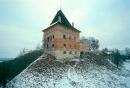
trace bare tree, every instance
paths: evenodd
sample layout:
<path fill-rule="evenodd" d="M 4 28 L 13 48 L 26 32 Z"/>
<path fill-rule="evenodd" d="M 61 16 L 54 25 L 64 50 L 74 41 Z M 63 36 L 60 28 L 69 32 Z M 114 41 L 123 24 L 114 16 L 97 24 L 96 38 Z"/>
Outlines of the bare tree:
<path fill-rule="evenodd" d="M 102 53 L 106 55 L 107 55 L 108 51 L 108 48 L 104 48 L 103 50 L 102 48 Z"/>
<path fill-rule="evenodd" d="M 90 44 L 88 38 L 82 37 L 80 40 L 80 42 L 86 45 L 85 49 L 86 48 L 88 50 L 90 50 Z"/>
<path fill-rule="evenodd" d="M 130 59 L 130 48 L 125 48 L 125 53 L 126 59 Z"/>
<path fill-rule="evenodd" d="M 94 51 L 98 49 L 99 47 L 99 40 L 94 38 L 95 37 L 90 37 L 88 38 L 82 37 L 80 41 L 81 43 L 86 44 L 89 48 L 89 50 Z"/>
<path fill-rule="evenodd" d="M 130 49 L 129 48 L 125 48 L 125 53 L 126 55 L 130 55 Z"/>
<path fill-rule="evenodd" d="M 114 49 L 113 52 L 112 56 L 113 54 L 113 62 L 117 67 L 117 69 L 120 65 L 121 67 L 123 63 L 123 61 L 121 57 L 120 51 L 118 49 Z"/>
<path fill-rule="evenodd" d="M 94 38 L 95 37 L 89 37 L 88 41 L 89 39 L 90 50 L 93 51 L 97 50 L 99 47 L 99 40 Z"/>
<path fill-rule="evenodd" d="M 29 50 L 25 48 L 24 48 L 19 52 L 21 53 L 17 56 L 22 56 L 27 53 L 29 52 Z"/>

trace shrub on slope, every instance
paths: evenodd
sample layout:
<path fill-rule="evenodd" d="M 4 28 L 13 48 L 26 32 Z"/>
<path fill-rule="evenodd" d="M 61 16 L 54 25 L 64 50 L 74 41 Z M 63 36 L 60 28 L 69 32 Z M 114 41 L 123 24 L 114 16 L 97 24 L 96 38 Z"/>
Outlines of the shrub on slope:
<path fill-rule="evenodd" d="M 11 80 L 13 78 L 21 72 L 31 63 L 35 60 L 44 53 L 43 52 L 42 50 L 34 50 L 32 51 L 31 51 L 23 55 L 17 57 L 13 60 L 8 61 L 0 63 L 0 84 L 1 84 L 5 85 L 7 81 Z"/>

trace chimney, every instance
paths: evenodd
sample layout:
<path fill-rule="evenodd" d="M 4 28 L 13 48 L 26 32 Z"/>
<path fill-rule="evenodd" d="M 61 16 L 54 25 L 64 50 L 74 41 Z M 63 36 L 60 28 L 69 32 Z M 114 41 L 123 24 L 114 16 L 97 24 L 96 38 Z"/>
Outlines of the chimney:
<path fill-rule="evenodd" d="M 74 22 L 72 22 L 72 27 L 74 27 Z"/>

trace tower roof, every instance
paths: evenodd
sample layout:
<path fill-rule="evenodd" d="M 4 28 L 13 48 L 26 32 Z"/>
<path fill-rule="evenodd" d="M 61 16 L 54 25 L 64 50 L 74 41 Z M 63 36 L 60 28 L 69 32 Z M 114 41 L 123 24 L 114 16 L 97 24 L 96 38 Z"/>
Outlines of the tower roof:
<path fill-rule="evenodd" d="M 72 25 L 70 23 L 61 10 L 59 10 L 55 16 L 51 23 L 52 24 L 56 22 L 59 22 L 60 20 L 60 23 L 67 27 L 72 27 Z"/>
<path fill-rule="evenodd" d="M 73 30 L 80 32 L 78 29 L 77 29 L 72 25 L 70 23 L 61 10 L 59 10 L 52 21 L 50 25 L 50 26 L 43 30 L 43 32 L 47 29 L 56 25 L 57 24 L 59 24 L 67 27 L 72 29 Z"/>

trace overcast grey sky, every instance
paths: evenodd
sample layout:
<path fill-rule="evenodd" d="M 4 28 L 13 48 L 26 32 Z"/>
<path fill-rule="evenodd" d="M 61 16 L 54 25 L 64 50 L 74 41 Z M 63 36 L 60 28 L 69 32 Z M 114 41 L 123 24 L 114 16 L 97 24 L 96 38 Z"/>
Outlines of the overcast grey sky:
<path fill-rule="evenodd" d="M 106 47 L 111 49 L 114 48 L 124 49 L 126 47 L 130 47 L 130 0 L 70 0 L 19 0 L 0 0 L 0 42 L 1 40 L 0 47 L 0 57 L 14 57 L 18 55 L 21 49 L 25 48 L 30 49 L 34 49 L 42 40 L 42 32 L 40 31 L 49 26 L 49 25 L 55 15 L 57 11 L 60 7 L 70 22 L 74 22 L 75 23 L 75 27 L 81 31 L 81 37 L 86 36 L 87 37 L 92 36 L 100 40 L 100 44 L 101 48 L 102 48 Z"/>

